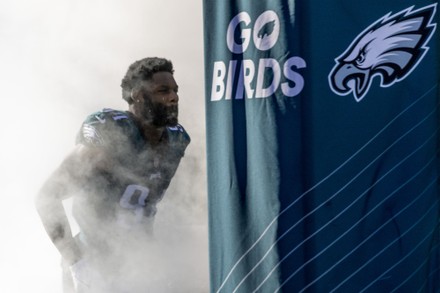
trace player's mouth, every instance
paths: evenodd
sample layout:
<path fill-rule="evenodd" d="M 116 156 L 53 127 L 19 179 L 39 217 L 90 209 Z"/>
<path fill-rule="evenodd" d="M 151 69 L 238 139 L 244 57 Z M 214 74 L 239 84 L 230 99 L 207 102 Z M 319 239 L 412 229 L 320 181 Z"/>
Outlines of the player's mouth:
<path fill-rule="evenodd" d="M 167 124 L 173 126 L 174 126 L 177 124 L 178 120 L 178 107 L 176 106 L 169 106 L 167 110 Z"/>
<path fill-rule="evenodd" d="M 176 106 L 169 106 L 167 110 L 168 115 L 169 117 L 173 117 L 177 118 L 178 116 L 178 107 Z"/>

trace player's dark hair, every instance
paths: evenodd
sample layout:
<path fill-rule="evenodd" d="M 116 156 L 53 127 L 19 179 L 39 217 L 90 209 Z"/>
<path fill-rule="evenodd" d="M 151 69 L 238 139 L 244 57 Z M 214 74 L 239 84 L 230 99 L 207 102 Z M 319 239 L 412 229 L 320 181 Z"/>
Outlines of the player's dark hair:
<path fill-rule="evenodd" d="M 173 65 L 171 61 L 163 58 L 153 57 L 149 57 L 137 61 L 130 65 L 125 76 L 122 80 L 121 84 L 122 90 L 122 97 L 130 104 L 134 103 L 131 96 L 132 90 L 139 86 L 139 84 L 143 81 L 151 79 L 154 73 L 166 71 L 172 74 L 174 73 Z"/>

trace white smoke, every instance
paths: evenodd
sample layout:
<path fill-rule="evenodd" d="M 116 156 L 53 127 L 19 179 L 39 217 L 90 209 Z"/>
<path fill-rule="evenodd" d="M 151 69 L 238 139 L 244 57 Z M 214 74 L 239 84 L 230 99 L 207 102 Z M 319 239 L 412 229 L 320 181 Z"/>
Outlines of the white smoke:
<path fill-rule="evenodd" d="M 204 135 L 203 46 L 201 1 L 148 0 L 113 0 L 109 1 L 67 0 L 17 0 L 0 2 L 0 72 L 1 98 L 0 127 L 1 133 L 0 168 L 2 195 L 0 205 L 1 244 L 0 255 L 0 292 L 61 293 L 60 256 L 46 234 L 35 211 L 33 199 L 44 181 L 73 147 L 75 136 L 82 121 L 89 114 L 104 107 L 126 110 L 126 104 L 121 98 L 120 82 L 129 64 L 144 57 L 157 56 L 172 59 L 176 70 L 175 77 L 180 89 L 180 120 L 193 139 L 164 199 L 159 205 L 155 228 L 158 246 L 155 265 L 158 278 L 163 278 L 172 293 L 174 285 L 182 292 L 208 292 L 208 263 Z"/>

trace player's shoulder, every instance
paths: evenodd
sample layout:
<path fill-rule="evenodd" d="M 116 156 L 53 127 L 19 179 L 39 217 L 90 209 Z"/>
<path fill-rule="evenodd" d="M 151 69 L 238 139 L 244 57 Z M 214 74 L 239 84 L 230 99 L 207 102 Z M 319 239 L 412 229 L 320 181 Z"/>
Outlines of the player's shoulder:
<path fill-rule="evenodd" d="M 104 125 L 118 121 L 124 122 L 125 121 L 131 121 L 130 117 L 127 112 L 108 108 L 104 108 L 104 109 L 95 112 L 87 116 L 87 117 L 84 122 L 84 124 L 88 124 L 92 125 L 97 124 L 102 124 Z"/>
<path fill-rule="evenodd" d="M 124 133 L 128 135 L 132 132 L 135 127 L 133 121 L 128 113 L 123 111 L 106 108 L 88 115 L 85 119 L 77 136 L 76 142 L 86 145 L 101 146 L 111 143 L 116 133 Z"/>
<path fill-rule="evenodd" d="M 172 147 L 173 151 L 179 156 L 177 157 L 181 157 L 184 155 L 185 151 L 191 140 L 189 135 L 186 131 L 182 125 L 178 124 L 176 126 L 168 127 L 167 128 L 169 140 L 169 142 Z"/>
<path fill-rule="evenodd" d="M 168 126 L 167 128 L 169 136 L 173 139 L 177 139 L 179 140 L 186 141 L 189 143 L 191 139 L 190 138 L 189 134 L 187 132 L 181 124 L 178 124 L 174 126 Z"/>

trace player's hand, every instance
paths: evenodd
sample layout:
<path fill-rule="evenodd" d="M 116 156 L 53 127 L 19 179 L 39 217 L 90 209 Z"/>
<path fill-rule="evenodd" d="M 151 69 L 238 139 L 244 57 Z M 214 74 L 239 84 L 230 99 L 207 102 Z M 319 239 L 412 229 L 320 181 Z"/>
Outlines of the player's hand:
<path fill-rule="evenodd" d="M 80 288 L 90 288 L 92 275 L 92 271 L 89 264 L 88 263 L 85 259 L 82 259 L 70 266 L 70 270 L 72 275 L 75 291 L 81 291 Z"/>

